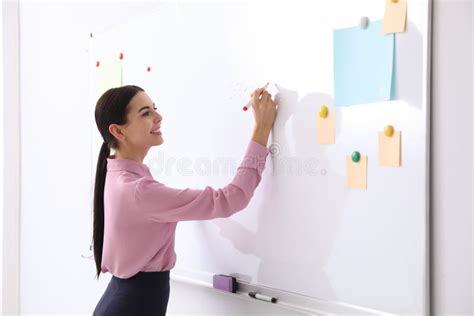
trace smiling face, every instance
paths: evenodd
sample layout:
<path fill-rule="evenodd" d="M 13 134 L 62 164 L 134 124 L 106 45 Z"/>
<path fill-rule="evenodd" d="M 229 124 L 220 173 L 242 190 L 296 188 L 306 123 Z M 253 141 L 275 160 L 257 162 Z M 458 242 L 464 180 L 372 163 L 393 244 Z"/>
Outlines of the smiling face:
<path fill-rule="evenodd" d="M 111 124 L 109 127 L 109 131 L 118 139 L 120 150 L 124 150 L 128 153 L 138 153 L 147 152 L 150 147 L 159 145 L 164 142 L 161 132 L 161 125 L 162 117 L 156 110 L 155 104 L 146 93 L 140 91 L 131 99 L 128 105 L 127 123 L 123 125 Z"/>

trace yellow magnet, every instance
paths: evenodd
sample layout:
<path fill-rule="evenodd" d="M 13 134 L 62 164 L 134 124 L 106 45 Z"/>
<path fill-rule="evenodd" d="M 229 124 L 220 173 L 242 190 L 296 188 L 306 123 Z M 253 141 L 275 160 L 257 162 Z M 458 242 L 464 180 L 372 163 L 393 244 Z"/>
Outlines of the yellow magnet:
<path fill-rule="evenodd" d="M 322 105 L 320 108 L 319 114 L 321 118 L 326 118 L 328 114 L 328 109 L 326 105 Z"/>
<path fill-rule="evenodd" d="M 387 125 L 384 130 L 384 134 L 389 137 L 393 136 L 394 130 L 393 126 L 391 125 Z"/>
<path fill-rule="evenodd" d="M 391 3 L 397 3 L 399 1 L 397 0 L 390 0 Z"/>

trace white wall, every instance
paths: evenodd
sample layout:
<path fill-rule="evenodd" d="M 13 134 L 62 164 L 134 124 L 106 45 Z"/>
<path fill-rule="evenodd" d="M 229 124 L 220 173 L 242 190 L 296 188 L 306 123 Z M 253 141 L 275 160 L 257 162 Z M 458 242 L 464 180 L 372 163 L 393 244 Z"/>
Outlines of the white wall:
<path fill-rule="evenodd" d="M 90 31 L 105 28 L 112 23 L 147 10 L 144 4 L 131 10 L 122 5 L 111 8 L 105 6 L 22 3 L 20 8 L 21 50 L 21 127 L 21 257 L 20 303 L 22 313 L 90 314 L 105 287 L 109 277 L 102 276 L 100 282 L 94 281 L 94 267 L 92 262 L 81 258 L 80 254 L 89 240 L 90 215 L 92 193 L 89 188 L 91 164 L 89 142 L 89 126 L 94 114 L 87 108 L 88 84 L 88 37 Z M 472 43 L 472 21 L 474 13 L 470 2 L 435 1 L 434 10 L 435 15 L 433 69 L 433 164 L 432 253 L 433 315 L 469 315 L 472 311 L 472 214 L 472 108 Z M 208 290 L 173 282 L 169 309 L 171 314 L 216 315 L 271 315 L 289 312 L 267 304 L 214 293 Z"/>
<path fill-rule="evenodd" d="M 472 122 L 472 89 L 473 85 L 472 76 L 473 5 L 471 1 L 457 1 L 435 0 L 433 16 L 434 25 L 433 34 L 432 130 L 432 257 L 432 309 L 434 315 L 467 315 L 472 313 L 472 196 L 473 192 L 472 183 Z"/>

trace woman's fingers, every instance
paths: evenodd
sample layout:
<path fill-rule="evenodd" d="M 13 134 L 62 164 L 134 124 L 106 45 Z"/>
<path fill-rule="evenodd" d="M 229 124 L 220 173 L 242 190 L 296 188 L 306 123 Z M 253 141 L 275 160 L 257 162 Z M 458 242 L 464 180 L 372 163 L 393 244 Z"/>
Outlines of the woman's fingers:
<path fill-rule="evenodd" d="M 263 95 L 262 100 L 263 101 L 266 103 L 267 103 L 271 102 L 271 98 L 272 98 L 271 94 L 266 91 L 265 91 Z"/>
<path fill-rule="evenodd" d="M 272 95 L 267 91 L 263 88 L 259 88 L 250 94 L 253 99 L 254 106 L 255 105 L 262 103 L 268 103 L 269 101 L 273 103 L 272 99 Z"/>
<path fill-rule="evenodd" d="M 261 88 L 255 90 L 252 97 L 253 97 L 253 101 L 254 105 L 257 104 L 258 104 L 259 98 L 261 93 L 263 89 Z"/>

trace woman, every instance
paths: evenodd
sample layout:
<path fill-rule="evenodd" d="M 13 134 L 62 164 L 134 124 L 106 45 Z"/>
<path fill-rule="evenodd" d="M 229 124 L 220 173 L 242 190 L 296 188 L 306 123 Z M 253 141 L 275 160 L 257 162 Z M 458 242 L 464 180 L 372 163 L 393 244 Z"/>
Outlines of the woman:
<path fill-rule="evenodd" d="M 106 91 L 98 100 L 95 111 L 96 124 L 104 140 L 98 159 L 94 195 L 94 213 L 93 236 L 94 254 L 98 279 L 101 272 L 111 272 L 112 278 L 92 315 L 97 316 L 165 315 L 169 296 L 169 272 L 175 265 L 174 239 L 177 222 L 187 220 L 202 220 L 229 216 L 246 207 L 260 181 L 266 158 L 269 152 L 266 146 L 275 118 L 277 107 L 269 93 L 263 89 L 256 89 L 252 95 L 255 123 L 253 133 L 243 160 L 230 184 L 217 190 L 208 186 L 203 190 L 171 188 L 153 179 L 150 171 L 143 161 L 149 149 L 163 143 L 161 131 L 162 116 L 157 112 L 154 104 L 144 90 L 136 86 L 124 86 Z M 110 157 L 110 148 L 115 148 L 116 154 Z"/>

